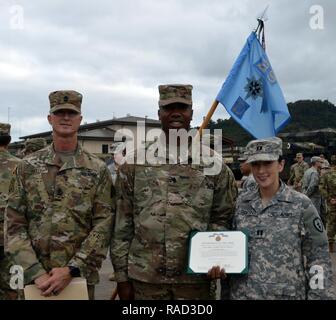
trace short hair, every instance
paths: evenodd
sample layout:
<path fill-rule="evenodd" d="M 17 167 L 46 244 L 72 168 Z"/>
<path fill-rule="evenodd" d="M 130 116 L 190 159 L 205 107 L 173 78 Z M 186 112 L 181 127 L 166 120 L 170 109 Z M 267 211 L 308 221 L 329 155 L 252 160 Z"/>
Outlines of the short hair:
<path fill-rule="evenodd" d="M 0 137 L 0 146 L 8 146 L 11 140 L 11 136 L 7 135 L 3 135 L 1 136 Z"/>

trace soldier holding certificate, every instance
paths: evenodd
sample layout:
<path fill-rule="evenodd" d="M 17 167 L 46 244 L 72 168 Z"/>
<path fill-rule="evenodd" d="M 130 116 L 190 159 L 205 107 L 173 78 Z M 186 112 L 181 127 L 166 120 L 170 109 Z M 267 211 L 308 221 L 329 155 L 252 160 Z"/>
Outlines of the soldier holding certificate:
<path fill-rule="evenodd" d="M 113 229 L 111 247 L 111 256 L 118 288 L 118 294 L 121 299 L 152 299 L 167 300 L 174 299 L 211 299 L 210 282 L 205 275 L 187 274 L 188 240 L 191 231 L 222 230 L 230 227 L 232 218 L 235 197 L 237 192 L 232 172 L 224 163 L 219 173 L 214 175 L 205 175 L 204 170 L 204 165 L 194 165 L 190 163 L 172 163 L 168 161 L 171 142 L 169 138 L 169 130 L 189 129 L 192 116 L 192 100 L 191 96 L 192 86 L 188 85 L 163 85 L 159 87 L 160 96 L 158 112 L 165 138 L 163 142 L 167 151 L 160 164 L 140 163 L 131 164 L 127 162 L 120 167 L 117 182 L 118 193 L 117 202 L 116 222 Z"/>
<path fill-rule="evenodd" d="M 76 91 L 68 90 L 54 91 L 49 95 L 50 105 L 48 120 L 53 130 L 53 144 L 28 156 L 18 165 L 11 183 L 9 200 L 5 217 L 5 248 L 15 264 L 24 268 L 24 284 L 35 284 L 43 296 L 58 295 L 71 281 L 73 277 L 81 276 L 87 280 L 89 296 L 92 300 L 94 296 L 94 286 L 99 280 L 98 271 L 106 255 L 110 237 L 111 227 L 114 210 L 114 192 L 110 174 L 107 167 L 99 158 L 83 149 L 78 142 L 78 131 L 82 118 L 81 111 L 82 95 Z"/>

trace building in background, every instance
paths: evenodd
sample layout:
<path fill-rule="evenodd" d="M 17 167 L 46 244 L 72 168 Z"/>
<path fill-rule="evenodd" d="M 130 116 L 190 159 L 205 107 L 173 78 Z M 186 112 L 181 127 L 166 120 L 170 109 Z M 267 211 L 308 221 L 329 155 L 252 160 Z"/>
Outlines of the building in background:
<path fill-rule="evenodd" d="M 145 133 L 152 129 L 160 129 L 161 127 L 160 121 L 153 119 L 132 116 L 128 114 L 126 117 L 114 118 L 109 120 L 99 121 L 92 123 L 81 125 L 79 129 L 78 140 L 82 147 L 84 147 L 89 152 L 97 154 L 111 154 L 118 142 L 115 141 L 115 134 L 117 130 L 122 130 L 125 136 L 124 140 L 133 135 L 136 142 L 139 127 L 136 125 L 145 125 Z M 19 138 L 25 140 L 21 142 L 14 142 L 10 147 L 10 151 L 13 153 L 18 154 L 24 146 L 24 142 L 28 139 L 41 137 L 46 139 L 49 144 L 52 140 L 51 135 L 52 131 L 48 131 L 46 132 L 38 133 L 21 137 Z"/>

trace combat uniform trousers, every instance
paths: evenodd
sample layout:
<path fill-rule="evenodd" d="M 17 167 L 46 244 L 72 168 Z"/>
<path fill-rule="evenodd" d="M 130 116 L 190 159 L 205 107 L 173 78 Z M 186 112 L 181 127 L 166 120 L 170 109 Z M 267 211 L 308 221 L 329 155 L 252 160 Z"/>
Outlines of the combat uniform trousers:
<path fill-rule="evenodd" d="M 314 197 L 310 197 L 310 198 L 318 213 L 321 218 L 321 196 L 312 196 Z"/>
<path fill-rule="evenodd" d="M 135 296 L 135 300 L 214 300 L 213 293 L 211 289 L 211 281 L 203 283 L 189 284 L 171 284 L 149 283 L 141 282 L 136 280 L 132 280 Z"/>
<path fill-rule="evenodd" d="M 323 223 L 325 229 L 326 229 L 327 219 L 327 213 L 328 211 L 327 204 L 326 200 L 322 197 L 321 199 L 320 214 L 321 219 Z"/>

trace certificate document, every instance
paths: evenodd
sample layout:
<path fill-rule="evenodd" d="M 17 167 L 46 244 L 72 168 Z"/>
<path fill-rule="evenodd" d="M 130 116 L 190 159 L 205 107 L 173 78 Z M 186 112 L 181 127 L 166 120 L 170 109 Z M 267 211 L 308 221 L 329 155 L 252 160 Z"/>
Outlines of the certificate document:
<path fill-rule="evenodd" d="M 219 266 L 224 269 L 227 274 L 244 274 L 248 272 L 247 234 L 242 231 L 223 231 L 201 232 L 196 231 L 191 233 L 190 237 L 189 254 L 188 273 L 207 273 L 209 269 L 214 266 Z"/>
<path fill-rule="evenodd" d="M 47 297 L 41 296 L 41 291 L 34 285 L 29 285 L 25 286 L 24 290 L 25 300 L 89 300 L 86 279 L 82 278 L 73 278 L 69 285 L 58 295 L 54 295 Z"/>

